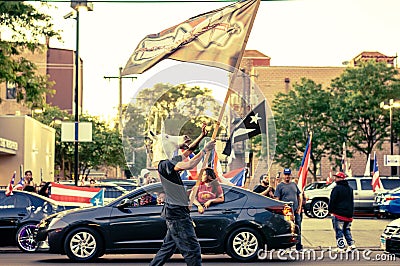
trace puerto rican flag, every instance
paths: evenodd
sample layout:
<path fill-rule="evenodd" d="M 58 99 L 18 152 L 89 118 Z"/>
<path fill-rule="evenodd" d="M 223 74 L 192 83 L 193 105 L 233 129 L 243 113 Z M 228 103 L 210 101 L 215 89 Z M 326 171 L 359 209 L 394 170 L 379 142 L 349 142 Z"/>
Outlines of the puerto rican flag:
<path fill-rule="evenodd" d="M 100 206 L 103 202 L 104 192 L 101 192 L 102 188 L 83 187 L 63 185 L 58 183 L 52 182 L 51 185 L 51 193 L 49 197 L 53 200 L 65 203 L 72 203 L 80 205 L 89 206 L 93 205 L 94 206 Z"/>
<path fill-rule="evenodd" d="M 298 186 L 301 192 L 303 192 L 307 181 L 308 170 L 310 162 L 311 148 L 312 134 L 312 132 L 308 138 L 304 154 L 302 160 L 300 168 L 298 172 Z"/>
<path fill-rule="evenodd" d="M 219 177 L 220 182 L 226 184 L 242 187 L 244 187 L 245 183 L 245 173 L 246 169 L 243 167 L 244 168 L 239 168 L 231 171 Z"/>
<path fill-rule="evenodd" d="M 375 191 L 383 188 L 382 181 L 381 183 L 380 176 L 378 166 L 377 158 L 376 156 L 376 152 L 374 152 L 374 160 L 373 171 L 373 175 L 371 183 L 373 191 L 375 192 Z"/>
<path fill-rule="evenodd" d="M 22 177 L 19 182 L 14 186 L 13 190 L 23 190 L 24 186 L 24 180 Z"/>
<path fill-rule="evenodd" d="M 13 193 L 12 193 L 14 185 L 16 172 L 14 171 L 13 175 L 10 181 L 10 182 L 7 187 L 6 190 L 5 194 L 7 197 L 13 195 Z"/>

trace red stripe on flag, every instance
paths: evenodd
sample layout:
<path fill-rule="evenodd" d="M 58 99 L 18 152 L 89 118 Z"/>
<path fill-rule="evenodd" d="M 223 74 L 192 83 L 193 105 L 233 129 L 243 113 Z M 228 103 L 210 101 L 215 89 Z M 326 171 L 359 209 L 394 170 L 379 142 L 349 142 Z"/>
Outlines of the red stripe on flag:
<path fill-rule="evenodd" d="M 69 202 L 86 203 L 90 203 L 90 199 L 92 198 L 76 196 L 60 195 L 55 194 L 57 195 L 52 194 L 50 198 L 56 201 Z"/>

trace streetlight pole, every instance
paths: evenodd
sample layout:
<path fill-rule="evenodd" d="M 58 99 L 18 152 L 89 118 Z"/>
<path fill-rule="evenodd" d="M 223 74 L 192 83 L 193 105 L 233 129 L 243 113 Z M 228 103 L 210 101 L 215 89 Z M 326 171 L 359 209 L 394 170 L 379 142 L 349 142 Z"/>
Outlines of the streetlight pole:
<path fill-rule="evenodd" d="M 78 186 L 79 174 L 79 150 L 78 152 L 79 146 L 79 79 L 80 75 L 79 74 L 80 70 L 79 65 L 80 61 L 79 54 L 79 15 L 81 10 L 93 11 L 93 3 L 86 1 L 71 1 L 71 6 L 76 12 L 75 21 L 76 19 L 76 37 L 75 60 L 75 83 L 74 94 L 75 116 L 74 120 L 75 124 L 74 152 L 74 174 L 75 186 Z M 67 14 L 64 18 L 69 18 L 71 14 Z"/>
<path fill-rule="evenodd" d="M 388 105 L 383 102 L 380 103 L 380 107 L 384 109 L 389 109 L 390 121 L 389 125 L 390 127 L 390 154 L 393 155 L 394 153 L 394 143 L 393 124 L 393 108 L 400 108 L 400 102 L 396 102 L 392 99 L 390 99 Z M 391 176 L 396 176 L 397 174 L 397 166 L 391 166 Z"/>

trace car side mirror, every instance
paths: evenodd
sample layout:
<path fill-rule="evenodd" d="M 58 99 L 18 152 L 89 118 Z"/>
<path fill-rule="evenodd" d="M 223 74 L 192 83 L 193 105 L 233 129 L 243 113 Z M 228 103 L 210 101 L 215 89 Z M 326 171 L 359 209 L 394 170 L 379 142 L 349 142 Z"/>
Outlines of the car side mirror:
<path fill-rule="evenodd" d="M 117 207 L 118 209 L 122 209 L 128 207 L 130 205 L 131 201 L 129 199 L 125 198 L 126 199 L 123 199 L 119 202 L 121 203 L 118 203 Z"/>

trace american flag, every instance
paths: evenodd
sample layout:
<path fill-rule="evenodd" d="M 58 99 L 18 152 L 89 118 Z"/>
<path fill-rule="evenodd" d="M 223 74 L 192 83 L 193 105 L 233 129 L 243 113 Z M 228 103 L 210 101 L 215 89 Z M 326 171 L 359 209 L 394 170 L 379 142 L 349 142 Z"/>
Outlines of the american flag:
<path fill-rule="evenodd" d="M 6 190 L 5 194 L 7 197 L 13 195 L 12 191 L 13 191 L 14 184 L 16 172 L 14 171 L 13 175 L 10 181 L 10 182 L 7 187 Z"/>
<path fill-rule="evenodd" d="M 375 192 L 375 191 L 383 188 L 382 181 L 381 183 L 380 176 L 378 166 L 377 158 L 376 156 L 376 152 L 374 152 L 374 160 L 373 171 L 373 175 L 371 183 L 373 191 Z"/>

